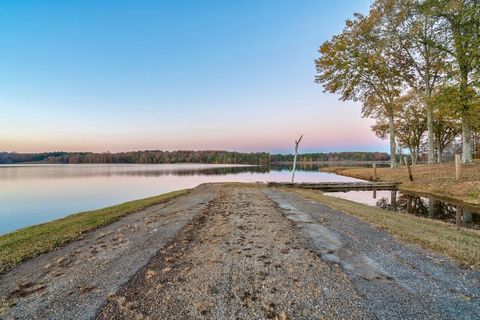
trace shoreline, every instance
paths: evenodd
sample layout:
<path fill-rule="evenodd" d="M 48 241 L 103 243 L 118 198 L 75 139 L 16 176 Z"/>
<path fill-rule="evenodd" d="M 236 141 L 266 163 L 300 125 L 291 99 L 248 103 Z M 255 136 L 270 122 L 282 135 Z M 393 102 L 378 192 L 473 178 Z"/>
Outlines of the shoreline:
<path fill-rule="evenodd" d="M 115 205 L 94 210 L 70 214 L 62 218 L 39 224 L 18 229 L 0 236 L 0 274 L 4 273 L 11 269 L 18 264 L 41 254 L 46 253 L 80 239 L 86 234 L 102 227 L 110 225 L 123 217 L 145 209 L 171 200 L 177 197 L 188 194 L 191 189 L 183 189 L 151 197 L 130 201 Z"/>
<path fill-rule="evenodd" d="M 475 176 L 480 176 L 480 163 L 476 162 L 472 167 L 465 167 L 468 174 L 473 176 L 458 181 L 454 180 L 454 169 L 451 163 L 427 165 L 428 164 L 418 164 L 411 167 L 413 172 L 414 182 L 409 182 L 407 176 L 407 169 L 403 167 L 393 169 L 389 168 L 377 168 L 377 181 L 386 182 L 396 182 L 400 183 L 398 189 L 412 194 L 432 197 L 438 200 L 473 209 L 480 210 L 480 178 Z M 349 167 L 326 167 L 319 170 L 323 172 L 338 174 L 338 175 L 370 181 L 373 181 L 373 168 Z M 448 176 L 438 171 L 448 171 Z"/>
<path fill-rule="evenodd" d="M 264 184 L 236 182 L 228 182 L 226 183 L 205 183 L 191 189 L 186 189 L 170 192 L 147 198 L 130 201 L 107 207 L 94 210 L 71 214 L 59 219 L 19 229 L 0 236 L 0 275 L 10 270 L 22 262 L 64 246 L 81 239 L 86 235 L 100 228 L 107 227 L 122 218 L 163 203 L 167 203 L 181 196 L 188 196 L 192 191 L 202 187 L 217 186 L 259 188 L 284 189 L 280 187 L 268 187 Z M 372 210 L 380 214 L 393 214 L 385 210 L 349 200 L 329 196 L 325 194 L 311 190 L 292 188 L 287 190 L 310 196 L 316 193 L 322 196 L 313 200 L 319 201 L 336 208 L 343 203 L 347 202 L 355 206 L 357 211 L 366 210 Z M 441 221 L 427 219 L 409 214 L 405 214 L 409 219 L 448 228 L 463 230 L 467 233 L 479 236 L 480 232 L 474 229 L 463 228 Z M 478 207 L 467 204 L 466 208 L 473 208 L 478 209 Z M 349 213 L 355 216 L 357 212 Z M 426 249 L 432 249 L 428 245 Z M 402 189 L 408 192 L 413 191 Z M 326 198 L 331 200 L 325 201 Z"/>
<path fill-rule="evenodd" d="M 464 318 L 480 311 L 477 301 L 478 283 L 471 280 L 478 278 L 480 233 L 455 227 L 442 222 L 393 213 L 325 195 L 311 190 L 271 188 L 262 184 L 214 183 L 193 188 L 188 193 L 125 215 L 114 222 L 85 233 L 78 239 L 18 264 L 9 271 L 0 275 L 0 314 L 8 318 L 60 318 L 97 319 L 145 317 L 183 319 L 186 313 L 192 318 L 215 318 L 220 313 L 235 309 L 247 318 L 254 318 L 260 314 L 286 319 L 294 315 L 328 314 L 346 318 L 355 318 L 363 314 L 367 318 L 389 314 L 401 318 L 424 317 L 446 313 L 453 318 Z M 422 301 L 426 295 L 439 309 L 426 309 Z"/>

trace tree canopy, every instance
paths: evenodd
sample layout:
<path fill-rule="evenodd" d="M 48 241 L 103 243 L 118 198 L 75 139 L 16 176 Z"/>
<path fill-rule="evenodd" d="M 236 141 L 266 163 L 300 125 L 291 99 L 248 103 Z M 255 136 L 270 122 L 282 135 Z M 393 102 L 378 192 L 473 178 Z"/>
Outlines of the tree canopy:
<path fill-rule="evenodd" d="M 458 136 L 452 133 L 461 133 L 463 162 L 471 162 L 474 146 L 479 129 L 480 115 L 479 109 L 480 71 L 480 0 L 375 0 L 366 16 L 354 12 L 352 19 L 346 21 L 343 31 L 322 44 L 319 50 L 320 56 L 315 62 L 317 71 L 315 81 L 323 86 L 325 91 L 338 94 L 341 100 L 350 100 L 362 102 L 362 116 L 376 119 L 377 123 L 372 129 L 382 138 L 390 137 L 391 167 L 395 166 L 397 139 L 401 147 L 407 147 L 415 158 L 426 131 L 428 155 L 428 162 L 434 162 L 436 153 L 439 160 L 446 143 L 453 143 Z"/>

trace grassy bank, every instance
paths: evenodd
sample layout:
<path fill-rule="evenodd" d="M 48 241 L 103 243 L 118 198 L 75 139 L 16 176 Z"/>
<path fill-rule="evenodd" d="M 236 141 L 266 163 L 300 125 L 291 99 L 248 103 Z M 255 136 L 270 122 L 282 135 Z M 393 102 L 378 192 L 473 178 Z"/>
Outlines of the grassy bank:
<path fill-rule="evenodd" d="M 313 200 L 320 202 L 340 211 L 350 214 L 370 223 L 379 228 L 383 229 L 402 240 L 448 256 L 465 266 L 472 266 L 480 270 L 480 231 L 460 228 L 441 221 L 437 221 L 402 213 L 392 212 L 342 199 L 328 196 L 316 191 L 301 189 L 296 189 L 295 192 Z"/>
<path fill-rule="evenodd" d="M 401 182 L 400 189 L 413 192 L 426 193 L 442 198 L 450 199 L 463 202 L 474 205 L 480 205 L 480 162 L 477 161 L 475 164 L 463 165 L 463 170 L 462 179 L 458 181 L 455 180 L 455 169 L 453 163 L 437 164 L 422 164 L 411 167 L 414 179 L 413 183 L 408 181 L 408 175 L 406 167 L 400 167 L 395 169 L 387 168 L 377 168 L 378 181 L 396 181 Z M 347 176 L 368 180 L 373 180 L 373 172 L 372 168 L 362 168 L 356 167 L 352 168 L 342 167 L 328 167 L 321 170 L 325 172 L 331 172 Z"/>
<path fill-rule="evenodd" d="M 0 273 L 4 272 L 16 264 L 26 259 L 51 250 L 68 242 L 80 238 L 82 234 L 113 222 L 124 216 L 141 210 L 147 207 L 164 202 L 181 195 L 187 194 L 190 190 L 180 190 L 148 198 L 132 201 L 101 209 L 74 214 L 61 219 L 38 225 L 33 226 L 18 230 L 0 237 Z"/>

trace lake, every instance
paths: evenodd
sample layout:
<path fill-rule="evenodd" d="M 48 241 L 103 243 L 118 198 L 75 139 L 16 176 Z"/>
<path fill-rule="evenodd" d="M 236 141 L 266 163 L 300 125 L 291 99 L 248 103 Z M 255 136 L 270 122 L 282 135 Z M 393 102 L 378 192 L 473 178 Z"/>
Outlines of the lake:
<path fill-rule="evenodd" d="M 137 164 L 23 164 L 19 165 L 0 165 L 0 235 L 20 228 L 57 219 L 73 213 L 100 208 L 128 201 L 160 194 L 171 191 L 193 187 L 206 182 L 240 182 L 271 181 L 282 182 L 291 180 L 291 174 L 288 166 L 253 166 L 194 164 L 153 164 L 149 165 Z M 298 168 L 295 179 L 296 182 L 336 182 L 361 181 L 356 179 L 318 171 L 319 166 L 311 165 Z"/>

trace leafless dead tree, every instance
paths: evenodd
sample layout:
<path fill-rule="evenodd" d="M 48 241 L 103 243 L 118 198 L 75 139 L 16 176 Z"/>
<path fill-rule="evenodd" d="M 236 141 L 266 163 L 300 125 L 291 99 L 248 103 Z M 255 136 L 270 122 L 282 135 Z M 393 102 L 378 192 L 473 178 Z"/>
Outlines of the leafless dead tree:
<path fill-rule="evenodd" d="M 303 137 L 303 133 L 298 140 L 295 140 L 295 152 L 293 165 L 292 172 L 292 177 L 291 181 L 293 184 L 295 176 L 296 164 L 298 152 L 298 148 L 299 144 L 301 141 Z"/>

